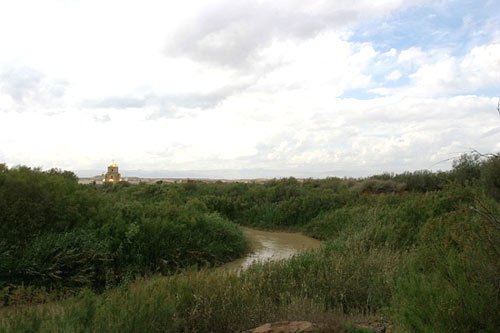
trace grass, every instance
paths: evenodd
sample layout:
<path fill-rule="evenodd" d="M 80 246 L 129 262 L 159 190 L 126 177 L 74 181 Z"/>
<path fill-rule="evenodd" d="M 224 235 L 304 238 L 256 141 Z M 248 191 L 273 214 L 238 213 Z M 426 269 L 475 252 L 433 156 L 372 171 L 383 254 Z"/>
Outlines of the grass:
<path fill-rule="evenodd" d="M 327 317 L 332 317 L 339 321 L 347 321 L 350 316 L 369 315 L 381 310 L 391 297 L 390 282 L 395 271 L 392 267 L 401 258 L 386 251 L 377 251 L 368 254 L 361 263 L 355 253 L 338 253 L 331 244 L 320 249 L 306 252 L 284 261 L 255 264 L 239 275 L 215 270 L 194 271 L 169 277 L 156 277 L 146 280 L 141 279 L 99 295 L 86 291 L 77 296 L 55 304 L 51 303 L 37 307 L 12 307 L 4 310 L 0 315 L 3 320 L 0 326 L 0 332 L 27 332 L 31 331 L 50 332 L 58 331 L 123 332 L 159 331 L 164 332 L 233 332 L 258 326 L 266 322 L 282 320 L 323 320 Z"/>
<path fill-rule="evenodd" d="M 287 260 L 254 264 L 241 274 L 232 274 L 215 270 L 195 270 L 168 277 L 156 276 L 150 279 L 139 279 L 98 295 L 88 290 L 75 297 L 59 302 L 32 307 L 20 306 L 8 307 L 1 312 L 0 332 L 144 332 L 234 332 L 255 327 L 267 322 L 283 320 L 307 320 L 326 322 L 333 331 L 353 331 L 356 317 L 380 316 L 393 322 L 395 332 L 477 332 L 494 332 L 498 325 L 498 257 L 499 231 L 466 205 L 474 204 L 467 188 L 451 188 L 447 191 L 424 196 L 414 194 L 402 198 L 385 195 L 370 199 L 364 205 L 345 208 L 340 216 L 349 216 L 350 222 L 335 226 L 335 239 L 324 242 L 321 248 L 304 252 Z M 340 223 L 338 217 L 327 216 L 317 223 L 328 230 L 328 225 Z M 498 202 L 487 200 L 482 203 L 495 217 L 498 212 Z"/>
<path fill-rule="evenodd" d="M 123 251 L 124 264 L 129 262 L 125 256 L 159 258 L 158 251 L 171 243 L 191 251 L 198 242 L 181 244 L 185 239 L 204 240 L 207 233 L 217 240 L 221 234 L 239 248 L 244 248 L 238 229 L 221 217 L 264 228 L 301 230 L 324 241 L 319 249 L 307 251 L 286 260 L 255 264 L 239 274 L 196 268 L 166 277 L 158 276 L 129 280 L 100 294 L 87 289 L 62 301 L 55 302 L 51 292 L 26 286 L 20 287 L 10 297 L 11 305 L 0 310 L 0 332 L 235 332 L 255 327 L 267 322 L 286 320 L 308 320 L 327 324 L 322 331 L 343 332 L 370 331 L 355 324 L 375 319 L 390 320 L 394 332 L 496 332 L 500 324 L 500 204 L 492 193 L 498 185 L 484 186 L 485 179 L 496 179 L 498 169 L 491 163 L 487 178 L 464 161 L 464 167 L 447 174 L 416 173 L 399 176 L 385 175 L 364 181 L 332 179 L 300 183 L 293 179 L 275 181 L 265 185 L 225 184 L 208 185 L 193 183 L 171 187 L 160 185 L 102 189 L 122 200 L 122 224 L 114 220 L 106 224 L 117 241 L 126 238 L 130 246 Z M 222 242 L 212 242 L 210 252 L 221 258 L 230 258 L 235 253 Z M 402 176 L 414 190 L 402 192 L 403 187 L 398 182 Z M 183 237 L 171 236 L 167 245 L 164 241 L 177 227 Z M 152 208 L 157 216 L 141 216 Z M 466 181 L 455 183 L 450 181 L 452 176 Z M 174 216 L 178 224 L 164 223 Z M 47 303 L 29 307 L 38 300 Z M 148 247 L 153 236 L 155 247 Z M 128 202 L 134 196 L 141 200 Z M 134 228 L 139 221 L 142 229 Z"/>

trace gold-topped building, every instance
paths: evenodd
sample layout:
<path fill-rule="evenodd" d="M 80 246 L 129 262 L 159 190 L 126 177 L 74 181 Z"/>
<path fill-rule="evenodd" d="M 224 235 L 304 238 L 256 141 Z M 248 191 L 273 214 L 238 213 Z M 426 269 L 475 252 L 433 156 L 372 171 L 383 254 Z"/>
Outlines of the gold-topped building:
<path fill-rule="evenodd" d="M 108 170 L 106 174 L 105 173 L 105 177 L 103 180 L 104 183 L 117 183 L 122 180 L 119 172 L 118 171 L 118 166 L 114 161 L 108 166 Z"/>

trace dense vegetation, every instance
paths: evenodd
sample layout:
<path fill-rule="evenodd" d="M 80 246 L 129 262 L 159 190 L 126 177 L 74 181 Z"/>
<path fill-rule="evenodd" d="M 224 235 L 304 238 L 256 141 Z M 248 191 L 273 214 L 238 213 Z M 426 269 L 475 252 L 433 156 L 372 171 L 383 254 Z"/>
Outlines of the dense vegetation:
<path fill-rule="evenodd" d="M 170 221 L 169 230 L 193 215 L 212 217 L 229 229 L 226 219 L 258 228 L 299 230 L 325 241 L 320 249 L 307 252 L 285 261 L 255 265 L 238 275 L 208 270 L 186 272 L 165 278 L 153 278 L 124 284 L 101 295 L 88 291 L 59 303 L 51 303 L 42 308 L 11 307 L 6 310 L 0 331 L 164 331 L 231 332 L 256 326 L 266 321 L 287 319 L 327 321 L 343 321 L 354 315 L 372 315 L 390 319 L 396 332 L 497 332 L 500 322 L 500 156 L 465 155 L 456 161 L 451 172 L 435 172 L 421 171 L 396 175 L 385 174 L 363 179 L 275 180 L 260 184 L 190 182 L 186 184 L 130 186 L 126 184 L 112 187 L 75 186 L 74 194 L 79 193 L 78 203 L 93 202 L 94 211 L 83 205 L 73 207 L 69 215 L 94 216 L 86 223 L 74 220 L 72 228 L 81 232 L 76 236 L 84 238 L 89 230 L 98 230 L 95 236 L 103 242 L 123 241 L 134 223 L 141 227 L 162 219 Z M 141 267 L 143 251 L 122 245 L 118 267 Z M 101 215 L 117 219 L 112 223 L 103 223 Z M 118 252 L 119 245 L 104 247 Z M 56 171 L 58 179 L 70 176 Z M 189 257 L 190 251 L 185 251 L 179 259 Z M 145 234 L 155 240 L 157 232 Z M 15 232 L 12 227 L 5 227 L 6 232 Z M 22 167 L 7 172 L 22 172 Z M 188 265 L 176 261 L 176 267 Z M 9 214 L 0 221 L 7 223 Z M 205 256 L 203 262 L 214 262 Z M 60 222 L 67 213 L 60 213 Z M 44 225 L 44 218 L 35 225 Z M 8 199 L 0 194 L 2 202 Z"/>
<path fill-rule="evenodd" d="M 9 169 L 0 164 L 0 250 L 0 288 L 5 295 L 5 303 L 9 302 L 9 295 L 21 285 L 68 293 L 87 286 L 99 292 L 124 280 L 157 272 L 169 274 L 194 265 L 201 266 L 219 264 L 240 256 L 246 251 L 246 244 L 241 231 L 236 225 L 222 218 L 218 213 L 210 212 L 202 202 L 196 199 L 182 199 L 173 191 L 166 190 L 157 196 L 146 187 L 126 188 L 126 185 L 97 187 L 79 185 L 73 173 L 54 170 L 44 172 L 23 167 Z"/>

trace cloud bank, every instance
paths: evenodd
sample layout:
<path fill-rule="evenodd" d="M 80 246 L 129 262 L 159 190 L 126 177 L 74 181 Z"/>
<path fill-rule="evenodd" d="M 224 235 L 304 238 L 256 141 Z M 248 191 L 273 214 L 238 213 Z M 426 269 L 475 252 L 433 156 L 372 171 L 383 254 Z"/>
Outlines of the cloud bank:
<path fill-rule="evenodd" d="M 500 8 L 495 2 L 391 0 L 373 1 L 188 1 L 176 5 L 153 2 L 61 3 L 55 1 L 38 7 L 38 16 L 27 13 L 22 4 L 0 4 L 0 42 L 5 50 L 0 57 L 0 163 L 84 170 L 103 170 L 112 158 L 124 169 L 177 175 L 184 170 L 210 170 L 231 171 L 229 178 L 241 175 L 304 176 L 359 176 L 389 171 L 450 168 L 450 162 L 442 162 L 473 149 L 485 152 L 500 152 L 500 118 L 495 110 L 500 92 Z"/>

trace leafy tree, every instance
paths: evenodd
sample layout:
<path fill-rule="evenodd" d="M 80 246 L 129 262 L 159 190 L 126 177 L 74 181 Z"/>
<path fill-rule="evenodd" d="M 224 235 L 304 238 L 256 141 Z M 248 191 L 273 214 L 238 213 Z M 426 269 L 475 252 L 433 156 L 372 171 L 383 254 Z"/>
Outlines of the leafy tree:
<path fill-rule="evenodd" d="M 453 176 L 457 182 L 463 185 L 476 181 L 480 178 L 480 168 L 481 156 L 475 152 L 471 154 L 462 154 L 459 159 L 453 161 Z"/>

